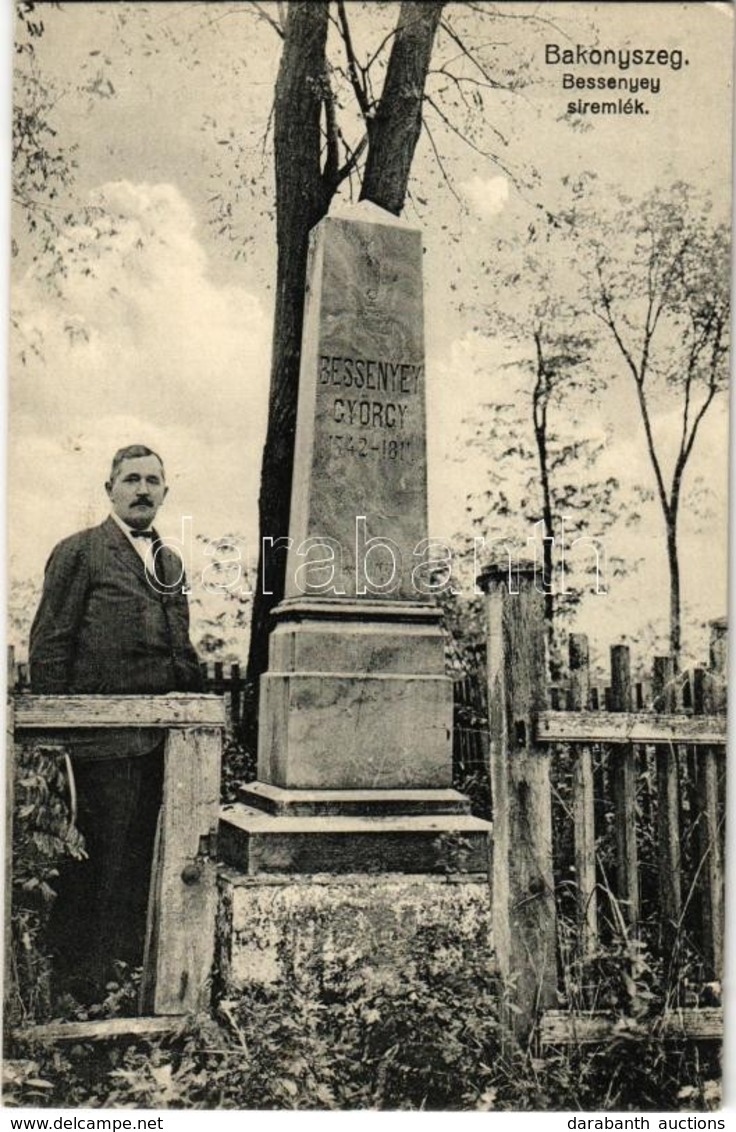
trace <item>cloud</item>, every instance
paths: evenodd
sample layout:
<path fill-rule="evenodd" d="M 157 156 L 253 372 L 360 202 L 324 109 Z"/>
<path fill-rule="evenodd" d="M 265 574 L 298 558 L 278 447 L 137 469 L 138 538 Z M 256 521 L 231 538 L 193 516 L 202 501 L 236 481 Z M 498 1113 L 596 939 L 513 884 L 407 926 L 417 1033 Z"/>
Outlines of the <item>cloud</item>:
<path fill-rule="evenodd" d="M 266 426 L 271 323 L 258 300 L 244 288 L 212 282 L 190 205 L 174 185 L 119 182 L 99 187 L 66 231 L 61 244 L 65 272 L 51 287 L 43 264 L 33 266 L 12 295 L 17 327 L 13 336 L 9 439 L 11 551 L 17 568 L 32 569 L 59 537 L 103 517 L 107 508 L 103 487 L 113 450 L 124 444 L 141 441 L 162 452 L 172 490 L 161 520 L 176 528 L 180 511 L 195 516 L 195 529 L 213 537 L 236 530 L 256 538 L 256 509 L 261 452 Z"/>
<path fill-rule="evenodd" d="M 461 183 L 460 188 L 470 207 L 482 218 L 491 218 L 502 212 L 509 199 L 509 185 L 506 177 L 500 176 L 485 178 L 476 175 L 468 181 Z"/>

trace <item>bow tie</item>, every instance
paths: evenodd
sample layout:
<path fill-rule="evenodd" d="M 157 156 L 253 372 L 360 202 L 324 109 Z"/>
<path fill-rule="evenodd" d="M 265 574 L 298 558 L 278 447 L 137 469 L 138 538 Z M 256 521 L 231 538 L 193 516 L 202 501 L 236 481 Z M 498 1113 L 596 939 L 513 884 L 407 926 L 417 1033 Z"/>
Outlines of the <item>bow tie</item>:
<path fill-rule="evenodd" d="M 130 533 L 133 538 L 140 538 L 148 540 L 154 540 L 154 534 L 153 530 L 137 530 L 131 529 Z"/>

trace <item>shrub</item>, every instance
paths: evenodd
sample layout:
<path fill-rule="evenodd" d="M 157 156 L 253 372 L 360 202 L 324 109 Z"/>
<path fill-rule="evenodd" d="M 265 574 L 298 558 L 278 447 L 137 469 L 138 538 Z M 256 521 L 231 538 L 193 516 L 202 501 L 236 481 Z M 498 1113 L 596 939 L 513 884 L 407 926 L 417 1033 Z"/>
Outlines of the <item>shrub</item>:
<path fill-rule="evenodd" d="M 12 1020 L 37 1021 L 48 1016 L 50 1009 L 50 964 L 46 932 L 50 910 L 56 896 L 54 885 L 60 868 L 67 859 L 82 859 L 85 855 L 83 838 L 75 827 L 71 811 L 69 782 L 63 747 L 40 743 L 31 743 L 16 747 L 12 879 L 13 916 L 12 934 L 13 996 L 9 1011 Z"/>
<path fill-rule="evenodd" d="M 376 968 L 349 956 L 325 986 L 318 964 L 287 985 L 252 988 L 218 1004 L 215 1019 L 190 1019 L 178 1034 L 156 1040 L 81 1044 L 67 1048 L 18 1047 L 6 1084 L 5 1102 L 9 1105 L 161 1108 L 342 1110 L 371 1109 L 653 1111 L 709 1108 L 718 1105 L 718 1049 L 705 1043 L 662 1043 L 653 1012 L 649 1035 L 641 1041 L 622 1020 L 613 1041 L 546 1050 L 544 1058 L 514 1046 L 502 1025 L 510 1003 L 490 965 L 449 929 L 418 931 L 414 946 L 393 969 Z M 652 986 L 651 970 L 642 958 L 640 985 Z M 601 957 L 601 971 L 620 962 L 622 953 Z"/>

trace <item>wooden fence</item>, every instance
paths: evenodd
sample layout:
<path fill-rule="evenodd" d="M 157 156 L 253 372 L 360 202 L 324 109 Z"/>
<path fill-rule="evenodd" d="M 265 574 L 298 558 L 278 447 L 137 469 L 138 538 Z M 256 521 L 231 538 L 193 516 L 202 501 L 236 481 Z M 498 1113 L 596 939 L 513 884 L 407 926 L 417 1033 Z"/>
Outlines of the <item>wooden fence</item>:
<path fill-rule="evenodd" d="M 520 571 L 518 593 L 509 594 L 506 574 L 490 572 L 482 579 L 487 595 L 487 677 L 484 685 L 471 675 L 455 682 L 454 761 L 456 780 L 471 796 L 475 810 L 494 821 L 493 884 L 494 935 L 501 973 L 515 981 L 518 1029 L 537 1032 L 545 1042 L 599 1040 L 611 1031 L 614 1020 L 591 1006 L 584 1014 L 553 1010 L 565 988 L 562 976 L 571 956 L 584 965 L 609 943 L 613 932 L 630 941 L 653 936 L 678 960 L 687 946 L 697 959 L 692 968 L 700 983 L 714 985 L 721 979 L 723 960 L 723 885 L 726 716 L 726 623 L 714 623 L 709 664 L 689 673 L 677 673 L 671 657 L 655 657 L 651 677 L 633 680 L 628 648 L 616 645 L 611 651 L 610 680 L 600 686 L 591 680 L 587 638 L 576 633 L 570 637 L 567 679 L 551 686 L 547 676 L 543 595 L 535 589 L 533 572 Z M 720 1007 L 676 1002 L 658 1022 L 661 1035 L 718 1036 L 722 1020 Z M 228 723 L 236 728 L 245 717 L 245 682 L 238 664 L 202 664 L 206 690 L 224 696 Z M 26 665 L 15 669 L 15 691 L 28 690 Z M 73 726 L 63 713 L 57 725 Z M 632 1019 L 628 1033 L 633 1034 L 640 1023 Z"/>
<path fill-rule="evenodd" d="M 492 816 L 492 803 L 489 770 L 489 740 L 487 694 L 484 671 L 476 666 L 472 672 L 453 681 L 454 703 L 453 732 L 453 784 L 471 799 L 473 813 L 489 821 Z"/>
<path fill-rule="evenodd" d="M 552 693 L 547 680 L 543 595 L 535 588 L 533 570 L 521 570 L 517 593 L 508 593 L 507 574 L 493 570 L 484 576 L 488 618 L 488 696 L 494 831 L 493 889 L 494 929 L 501 972 L 515 979 L 521 1027 L 529 1033 L 538 1023 L 542 1041 L 595 1040 L 612 1031 L 615 1019 L 595 1009 L 595 996 L 579 995 L 575 1013 L 552 1009 L 568 989 L 562 977 L 572 959 L 583 972 L 615 937 L 622 944 L 622 964 L 631 956 L 632 1028 L 646 1008 L 635 1000 L 637 946 L 656 946 L 668 959 L 673 988 L 658 1030 L 663 1035 L 719 1036 L 722 1013 L 716 1003 L 723 962 L 723 883 L 726 717 L 726 624 L 713 623 L 710 664 L 685 676 L 677 673 L 671 657 L 655 658 L 650 687 L 632 682 L 629 649 L 622 645 L 612 648 L 607 710 L 599 711 L 600 695 L 592 695 L 587 638 L 577 633 L 569 638 L 569 679 Z"/>
<path fill-rule="evenodd" d="M 245 675 L 238 662 L 227 664 L 220 661 L 214 662 L 210 661 L 200 663 L 204 692 L 210 694 L 216 694 L 224 697 L 227 722 L 236 731 L 243 719 L 246 708 L 245 701 L 246 684 Z M 13 663 L 13 690 L 17 693 L 30 692 L 29 670 L 27 662 Z"/>
<path fill-rule="evenodd" d="M 4 986 L 6 1022 L 18 1023 L 23 1015 L 16 1000 L 12 965 L 11 906 L 13 852 L 14 774 L 16 743 L 63 753 L 69 734 L 88 729 L 155 728 L 165 737 L 162 805 L 156 837 L 146 943 L 138 1011 L 149 1018 L 119 1021 L 125 1032 L 159 1032 L 174 1020 L 208 1005 L 214 948 L 216 905 L 216 854 L 220 801 L 220 763 L 225 714 L 221 700 L 206 694 L 159 696 L 40 696 L 18 691 L 8 699 L 6 742 L 6 808 L 5 975 Z M 111 1031 L 106 1022 L 70 1023 L 25 1030 L 26 1035 L 79 1039 L 99 1037 Z M 14 667 L 12 651 L 9 656 L 10 684 L 24 686 L 25 675 Z"/>

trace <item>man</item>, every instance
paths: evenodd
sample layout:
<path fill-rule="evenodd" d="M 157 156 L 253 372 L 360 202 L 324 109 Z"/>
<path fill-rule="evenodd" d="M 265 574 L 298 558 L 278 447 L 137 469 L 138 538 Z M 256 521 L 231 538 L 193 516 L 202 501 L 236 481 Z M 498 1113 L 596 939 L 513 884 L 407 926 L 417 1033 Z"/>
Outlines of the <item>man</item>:
<path fill-rule="evenodd" d="M 161 457 L 143 445 L 132 445 L 116 452 L 106 487 L 112 514 L 99 526 L 78 533 L 58 543 L 47 563 L 42 598 L 30 632 L 31 691 L 42 694 L 153 694 L 201 690 L 200 665 L 189 638 L 189 615 L 183 566 L 177 554 L 160 542 L 152 523 L 168 492 Z M 78 733 L 70 747 L 78 811 L 77 824 L 86 841 L 87 861 L 70 863 L 62 874 L 50 929 L 58 986 L 82 1001 L 99 1001 L 119 959 L 133 967 L 142 963 L 153 844 L 161 796 L 164 740 L 158 730 L 135 728 Z"/>

